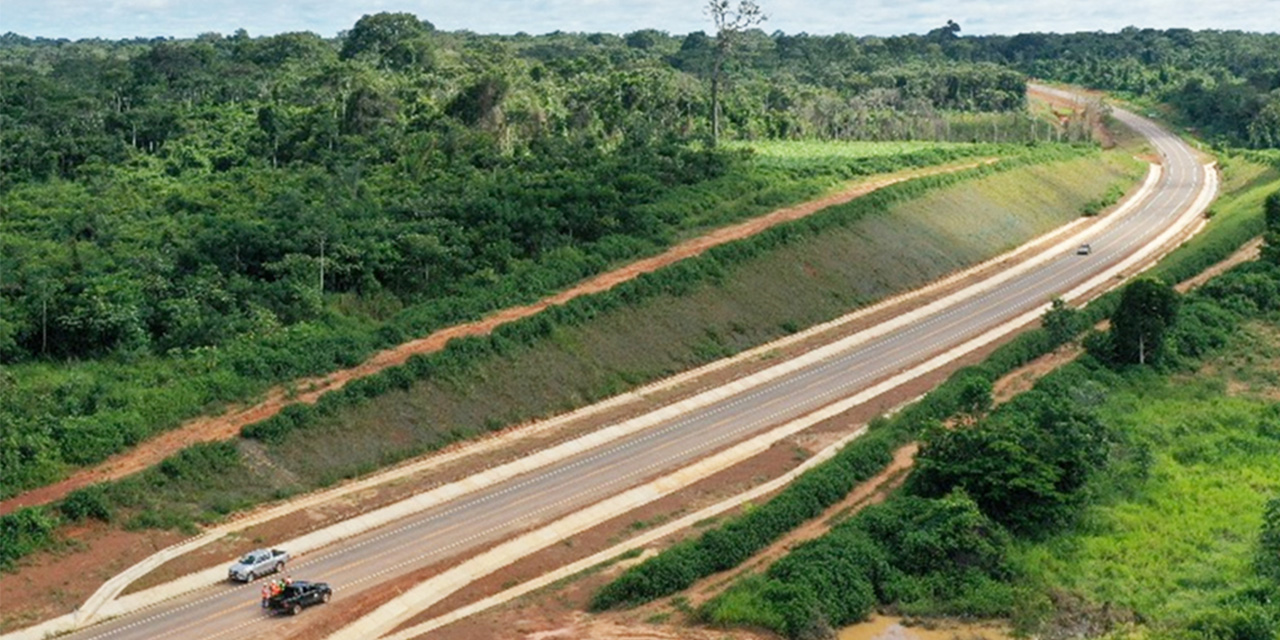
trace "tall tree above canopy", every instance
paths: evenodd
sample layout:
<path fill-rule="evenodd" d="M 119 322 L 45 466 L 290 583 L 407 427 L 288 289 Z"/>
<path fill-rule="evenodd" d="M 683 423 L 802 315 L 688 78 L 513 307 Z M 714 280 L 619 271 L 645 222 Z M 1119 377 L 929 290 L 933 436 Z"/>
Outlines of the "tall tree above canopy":
<path fill-rule="evenodd" d="M 340 53 L 342 60 L 350 59 L 367 53 L 372 54 L 380 66 L 393 69 L 404 69 L 414 66 L 425 66 L 430 62 L 431 50 L 428 36 L 435 28 L 430 22 L 419 19 L 411 13 L 382 13 L 362 16 L 347 35 Z"/>
<path fill-rule="evenodd" d="M 1120 303 L 1112 317 L 1115 355 L 1118 362 L 1128 364 L 1156 364 L 1163 353 L 1166 331 L 1172 324 L 1177 312 L 1179 300 L 1176 292 L 1165 283 L 1149 278 L 1141 278 L 1126 286 L 1121 295 Z"/>
<path fill-rule="evenodd" d="M 719 91 L 723 78 L 724 66 L 736 37 L 742 32 L 767 20 L 767 17 L 753 0 L 741 0 L 736 9 L 732 8 L 730 0 L 709 0 L 706 11 L 712 19 L 717 32 L 714 65 L 711 82 L 712 134 L 712 143 L 718 141 L 720 130 L 720 108 Z"/>
<path fill-rule="evenodd" d="M 1280 189 L 1267 197 L 1264 204 L 1264 217 L 1265 223 L 1264 244 L 1261 250 L 1261 256 L 1263 260 L 1280 266 Z"/>

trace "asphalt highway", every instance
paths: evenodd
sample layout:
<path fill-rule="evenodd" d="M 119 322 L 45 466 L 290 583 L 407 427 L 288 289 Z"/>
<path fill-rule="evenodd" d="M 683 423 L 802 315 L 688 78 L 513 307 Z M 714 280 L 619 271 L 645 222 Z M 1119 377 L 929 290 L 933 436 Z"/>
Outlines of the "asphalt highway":
<path fill-rule="evenodd" d="M 614 442 L 463 497 L 452 502 L 297 559 L 288 569 L 295 578 L 329 582 L 335 589 L 335 600 L 424 566 L 451 559 L 559 517 L 859 391 L 984 332 L 1073 288 L 1152 240 L 1195 200 L 1204 184 L 1202 168 L 1191 151 L 1181 140 L 1139 117 L 1117 110 L 1115 116 L 1148 137 L 1163 157 L 1165 170 L 1153 195 L 1142 206 L 1089 240 L 1093 252 L 1087 256 L 1068 251 L 1005 283 L 917 322 L 788 375 Z M 179 597 L 148 609 L 99 624 L 66 637 L 127 639 L 188 638 L 204 640 L 273 634 L 280 621 L 265 614 L 258 604 L 259 585 L 220 584 Z"/>

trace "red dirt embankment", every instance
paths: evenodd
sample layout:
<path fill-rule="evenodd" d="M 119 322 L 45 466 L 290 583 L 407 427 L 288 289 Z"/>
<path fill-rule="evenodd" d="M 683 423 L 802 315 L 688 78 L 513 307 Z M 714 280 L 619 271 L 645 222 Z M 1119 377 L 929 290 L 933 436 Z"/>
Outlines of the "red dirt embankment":
<path fill-rule="evenodd" d="M 78 471 L 63 481 L 16 496 L 0 503 L 0 516 L 22 507 L 50 503 L 74 490 L 94 483 L 116 479 L 141 471 L 193 444 L 235 438 L 244 426 L 269 418 L 293 402 L 315 403 L 321 395 L 340 388 L 350 381 L 402 364 L 412 356 L 440 351 L 450 339 L 486 335 L 499 326 L 533 315 L 551 306 L 563 304 L 581 296 L 602 292 L 644 274 L 700 254 L 716 246 L 751 236 L 779 224 L 808 216 L 823 209 L 844 203 L 890 185 L 920 177 L 970 169 L 995 159 L 902 171 L 864 181 L 820 199 L 781 209 L 745 222 L 718 229 L 679 244 L 662 253 L 599 275 L 574 287 L 529 305 L 504 309 L 477 321 L 449 327 L 378 353 L 362 364 L 323 376 L 299 380 L 271 389 L 262 402 L 249 406 L 234 406 L 224 414 L 197 418 L 96 466 Z M 288 389 L 303 390 L 294 395 Z"/>

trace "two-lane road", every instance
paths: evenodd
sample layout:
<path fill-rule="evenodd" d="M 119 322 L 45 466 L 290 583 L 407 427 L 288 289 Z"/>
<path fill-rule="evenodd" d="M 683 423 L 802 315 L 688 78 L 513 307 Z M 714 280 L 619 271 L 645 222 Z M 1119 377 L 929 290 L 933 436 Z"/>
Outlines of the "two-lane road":
<path fill-rule="evenodd" d="M 1154 195 L 1132 213 L 1091 238 L 1092 255 L 1064 253 L 985 292 L 815 364 L 613 442 L 468 495 L 383 528 L 341 542 L 298 559 L 288 570 L 295 576 L 332 583 L 337 599 L 418 568 L 453 558 L 581 508 L 761 432 L 857 392 L 1024 313 L 1069 290 L 1148 244 L 1192 204 L 1204 186 L 1203 171 L 1190 149 L 1176 137 L 1131 114 L 1118 111 L 1115 116 L 1148 137 L 1163 158 L 1165 169 Z M 79 639 L 194 638 L 209 640 L 277 633 L 279 621 L 266 616 L 258 606 L 258 586 L 217 585 L 179 597 L 138 613 L 111 620 L 67 637 Z"/>

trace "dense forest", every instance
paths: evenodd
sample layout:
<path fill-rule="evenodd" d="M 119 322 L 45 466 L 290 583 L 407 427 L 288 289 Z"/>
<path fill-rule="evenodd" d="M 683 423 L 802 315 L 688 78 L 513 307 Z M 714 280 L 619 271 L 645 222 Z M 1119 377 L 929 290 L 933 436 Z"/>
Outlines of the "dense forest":
<path fill-rule="evenodd" d="M 265 36 L 207 34 L 188 40 L 67 41 L 0 35 L 0 365 L 0 454 L 7 493 L 57 478 L 70 465 L 92 463 L 214 403 L 243 398 L 270 383 L 353 364 L 381 346 L 566 286 L 613 263 L 653 252 L 695 230 L 750 212 L 710 213 L 711 203 L 747 194 L 756 208 L 787 200 L 766 188 L 817 176 L 827 181 L 987 152 L 981 146 L 940 144 L 894 156 L 767 172 L 737 145 L 717 145 L 710 134 L 710 84 L 721 34 L 672 35 L 647 29 L 627 34 L 482 35 L 441 31 L 414 15 L 385 13 L 367 16 L 333 39 L 305 32 Z M 1176 116 L 1227 144 L 1260 147 L 1280 145 L 1280 36 L 1241 33 L 1129 30 L 1116 34 L 961 37 L 953 24 L 924 34 L 888 38 L 767 33 L 758 29 L 738 33 L 725 67 L 723 139 L 927 140 L 942 143 L 1040 143 L 1084 136 L 1029 113 L 1024 95 L 1027 74 L 1118 90 L 1139 99 L 1177 104 Z M 200 388 L 160 397 L 157 390 L 179 384 Z"/>
<path fill-rule="evenodd" d="M 520 261 L 614 237 L 660 237 L 664 223 L 636 208 L 666 188 L 722 175 L 731 155 L 688 146 L 704 132 L 707 97 L 701 83 L 715 45 L 702 33 L 679 39 L 642 31 L 624 38 L 597 35 L 493 36 L 441 32 L 405 13 L 366 17 L 343 37 L 328 41 L 312 34 L 203 36 L 193 41 L 57 42 L 6 35 L 0 43 L 1 192 L 5 209 L 0 356 L 11 362 L 36 357 L 88 357 L 138 349 L 157 352 L 215 344 L 236 335 L 317 317 L 322 311 L 321 293 L 353 292 L 383 305 L 441 295 L 469 280 L 488 280 Z M 1022 74 L 983 63 L 932 68 L 887 52 L 857 60 L 836 50 L 824 53 L 836 66 L 778 44 L 770 61 L 752 54 L 750 71 L 726 98 L 727 134 L 736 137 L 908 136 L 903 124 L 873 121 L 905 104 L 936 111 L 1017 111 L 1024 105 Z"/>
<path fill-rule="evenodd" d="M 442 32 L 408 14 L 369 15 L 337 39 L 297 33 L 258 38 L 207 34 L 193 40 L 59 41 L 0 36 L 0 195 L 5 210 L 0 275 L 0 359 L 9 363 L 37 357 L 93 357 L 123 350 L 158 352 L 215 344 L 244 333 L 315 318 L 323 312 L 322 293 L 356 292 L 367 305 L 392 307 L 487 279 L 549 252 L 610 239 L 660 237 L 665 223 L 639 208 L 664 188 L 722 175 L 731 155 L 687 145 L 706 134 L 707 79 L 715 52 L 715 39 L 700 32 L 678 37 L 656 32 L 495 36 Z M 1000 121 L 961 134 L 962 112 L 1021 112 L 1025 74 L 1111 89 L 1176 105 L 1187 122 L 1236 145 L 1280 146 L 1280 36 L 1176 30 L 1094 34 L 957 37 L 954 26 L 919 36 L 876 38 L 745 33 L 739 37 L 725 99 L 725 135 L 737 138 L 1000 138 Z"/>

